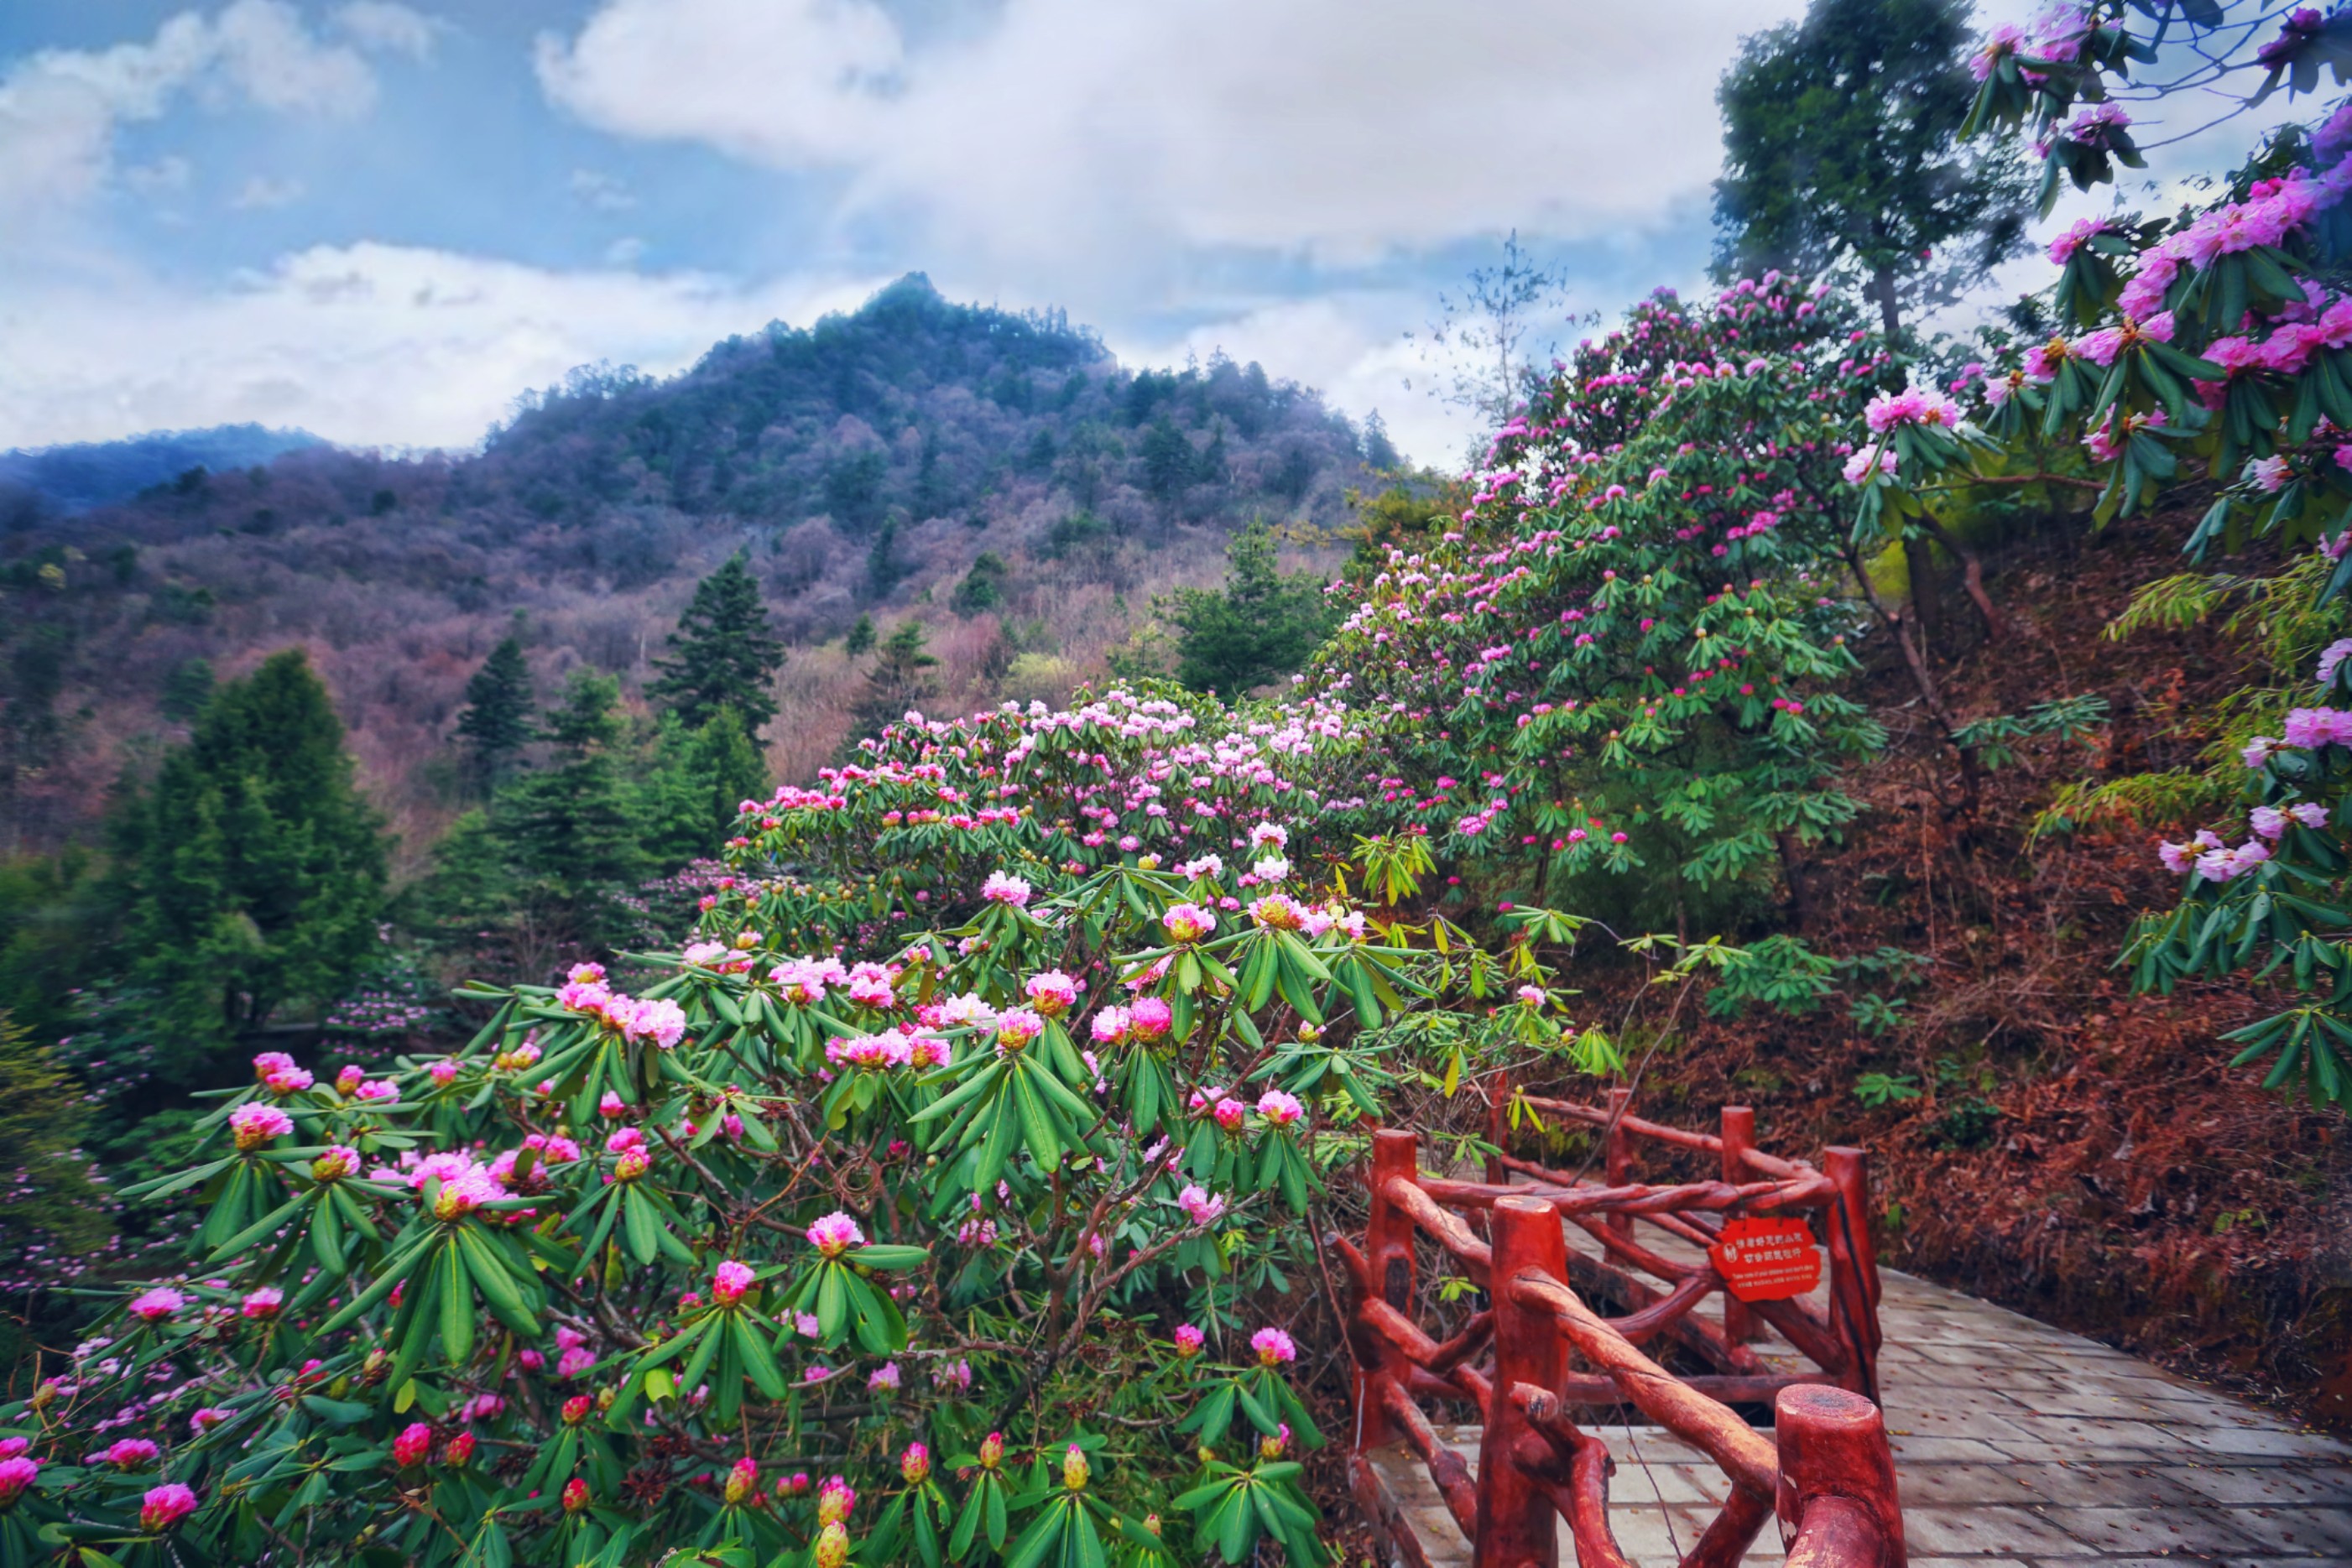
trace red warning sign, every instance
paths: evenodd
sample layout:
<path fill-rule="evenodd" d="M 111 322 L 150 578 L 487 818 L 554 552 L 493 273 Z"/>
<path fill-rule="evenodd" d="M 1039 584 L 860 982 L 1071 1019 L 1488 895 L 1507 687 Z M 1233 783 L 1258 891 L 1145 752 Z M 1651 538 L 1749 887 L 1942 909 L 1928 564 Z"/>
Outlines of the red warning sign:
<path fill-rule="evenodd" d="M 1735 1218 L 1727 1220 L 1718 1240 L 1709 1248 L 1709 1259 L 1729 1291 L 1740 1301 L 1780 1301 L 1807 1293 L 1818 1285 L 1822 1273 L 1821 1255 L 1806 1222 L 1795 1218 Z"/>

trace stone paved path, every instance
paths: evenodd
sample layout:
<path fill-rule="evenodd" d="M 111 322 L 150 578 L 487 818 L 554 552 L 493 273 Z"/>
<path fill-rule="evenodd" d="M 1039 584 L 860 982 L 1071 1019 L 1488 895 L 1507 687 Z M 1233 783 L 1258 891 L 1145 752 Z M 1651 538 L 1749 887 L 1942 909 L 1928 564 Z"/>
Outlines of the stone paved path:
<path fill-rule="evenodd" d="M 2352 1563 L 2352 1448 L 2100 1344 L 1890 1270 L 1884 1273 L 1882 1393 L 1896 1464 L 1912 1568 L 2106 1567 L 2189 1560 L 2235 1564 Z M 1645 1568 L 1672 1564 L 1694 1543 L 1727 1490 L 1719 1472 L 1705 1457 L 1654 1427 L 1597 1427 L 1619 1463 L 1611 1484 L 1612 1526 L 1621 1547 Z M 1468 1564 L 1470 1553 L 1414 1455 L 1396 1448 L 1375 1455 L 1374 1465 L 1418 1530 L 1434 1568 Z M 1475 1470 L 1478 1427 L 1439 1427 Z M 1782 1555 L 1776 1526 L 1768 1522 L 1747 1562 L 1777 1562 Z M 1562 1563 L 1574 1562 L 1562 1524 Z"/>

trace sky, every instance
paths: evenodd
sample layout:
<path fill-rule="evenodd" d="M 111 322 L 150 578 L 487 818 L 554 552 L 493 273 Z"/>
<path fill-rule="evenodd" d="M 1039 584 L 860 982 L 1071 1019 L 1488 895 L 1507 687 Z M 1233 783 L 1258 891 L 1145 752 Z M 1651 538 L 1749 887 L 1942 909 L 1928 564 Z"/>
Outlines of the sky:
<path fill-rule="evenodd" d="M 1437 399 L 1417 332 L 1509 230 L 1569 279 L 1570 308 L 1612 314 L 1653 287 L 1702 287 L 1720 147 L 1713 89 L 1741 37 L 1800 12 L 1796 0 L 8 0 L 0 8 L 0 449 L 251 420 L 390 449 L 473 446 L 522 392 L 598 360 L 674 373 L 721 338 L 852 308 L 899 274 L 920 269 L 951 299 L 1066 309 L 1130 363 L 1173 364 L 1219 350 L 1311 386 L 1357 419 L 1377 409 L 1410 456 L 1450 464 L 1471 435 L 1467 417 Z"/>

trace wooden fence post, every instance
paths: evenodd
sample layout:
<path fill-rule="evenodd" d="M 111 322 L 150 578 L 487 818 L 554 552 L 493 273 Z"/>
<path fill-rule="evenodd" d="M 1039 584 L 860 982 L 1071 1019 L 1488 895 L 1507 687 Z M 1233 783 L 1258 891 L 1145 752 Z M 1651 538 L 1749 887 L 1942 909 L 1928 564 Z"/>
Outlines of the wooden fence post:
<path fill-rule="evenodd" d="M 1907 1559 L 1895 1473 L 1882 1414 L 1876 1405 L 1858 1395 L 1822 1385 L 1803 1385 L 1780 1390 L 1775 1402 L 1778 1467 L 1777 1511 L 1791 1568 L 1834 1563 L 1839 1568 L 1906 1568 Z"/>
<path fill-rule="evenodd" d="M 1412 1220 L 1386 1197 L 1386 1186 L 1392 1178 L 1417 1179 L 1418 1134 L 1409 1130 L 1382 1128 L 1373 1134 L 1369 1185 L 1370 1203 L 1365 1251 L 1375 1291 L 1389 1306 L 1408 1316 L 1412 1315 L 1415 1281 L 1414 1228 Z M 1360 1369 L 1356 1377 L 1358 1435 L 1355 1446 L 1360 1451 L 1385 1445 L 1397 1435 L 1368 1376 Z"/>
<path fill-rule="evenodd" d="M 1607 1185 L 1613 1187 L 1630 1184 L 1633 1162 L 1631 1135 L 1621 1126 L 1633 1092 L 1629 1088 L 1612 1088 L 1608 1094 L 1608 1122 L 1604 1148 L 1604 1171 Z M 1633 1228 L 1631 1216 L 1612 1212 L 1604 1217 L 1607 1227 L 1618 1235 L 1630 1237 Z"/>
<path fill-rule="evenodd" d="M 1837 1192 L 1836 1203 L 1823 1211 L 1831 1266 L 1831 1305 L 1833 1322 L 1855 1363 L 1846 1385 L 1874 1401 L 1877 1397 L 1876 1358 L 1881 1342 L 1875 1310 L 1880 1296 L 1870 1219 L 1866 1152 L 1853 1146 L 1832 1146 L 1824 1151 L 1823 1172 Z"/>
<path fill-rule="evenodd" d="M 1743 1185 L 1753 1177 L 1741 1155 L 1755 1148 L 1755 1113 L 1751 1107 L 1726 1105 L 1720 1112 L 1721 1179 L 1728 1185 Z M 1747 1308 L 1727 1287 L 1724 1293 L 1723 1320 L 1727 1339 L 1735 1345 L 1756 1338 L 1753 1316 Z M 1727 1210 L 1725 1218 L 1733 1218 Z"/>
<path fill-rule="evenodd" d="M 1564 1336 L 1550 1312 L 1521 1306 L 1512 1299 L 1512 1281 L 1522 1273 L 1538 1273 L 1554 1281 L 1565 1282 L 1567 1261 L 1562 1223 L 1550 1203 L 1515 1196 L 1496 1199 L 1492 1211 L 1491 1295 L 1495 1318 L 1494 1391 L 1484 1432 L 1477 1480 L 1477 1511 L 1474 1561 L 1481 1568 L 1557 1568 L 1557 1511 L 1549 1492 L 1517 1465 L 1517 1453 L 1544 1443 L 1509 1393 L 1519 1383 L 1548 1391 L 1558 1388 L 1565 1363 Z"/>

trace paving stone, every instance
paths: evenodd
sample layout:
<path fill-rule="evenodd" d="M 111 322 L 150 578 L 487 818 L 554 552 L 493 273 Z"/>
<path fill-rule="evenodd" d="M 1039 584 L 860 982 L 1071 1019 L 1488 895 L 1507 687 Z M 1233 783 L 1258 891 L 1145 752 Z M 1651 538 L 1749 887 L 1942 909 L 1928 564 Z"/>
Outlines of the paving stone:
<path fill-rule="evenodd" d="M 1887 1341 L 1880 1373 L 1914 1568 L 2170 1568 L 2187 1560 L 2257 1568 L 2352 1566 L 2352 1448 L 2091 1341 L 1888 1270 L 1880 1322 Z M 1620 1544 L 1643 1568 L 1671 1568 L 1677 1548 L 1687 1552 L 1719 1508 L 1728 1484 L 1710 1459 L 1657 1428 L 1615 1421 L 1590 1425 L 1616 1458 L 1610 1516 Z M 1433 1568 L 1471 1568 L 1468 1551 L 1415 1458 L 1401 1448 L 1373 1457 L 1409 1516 L 1423 1522 Z M 1769 1366 L 1800 1372 L 1808 1364 L 1774 1335 L 1754 1346 Z M 1768 1522 L 1745 1561 L 1769 1564 L 1783 1558 L 1777 1522 Z M 1475 1469 L 1480 1429 L 1447 1427 L 1440 1436 Z M 1561 1561 L 1575 1561 L 1563 1530 Z"/>
<path fill-rule="evenodd" d="M 1988 1505 L 1960 1508 L 1905 1508 L 1906 1546 L 1922 1552 L 1955 1555 L 1979 1553 L 2031 1555 L 2045 1552 L 2079 1552 L 2088 1543 L 2072 1535 L 2032 1509 Z"/>

